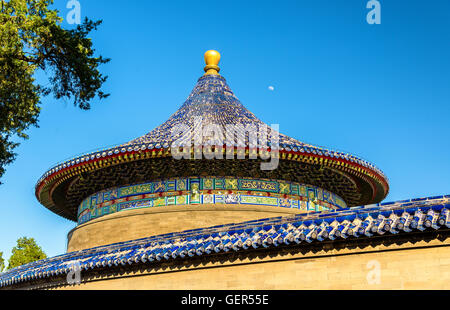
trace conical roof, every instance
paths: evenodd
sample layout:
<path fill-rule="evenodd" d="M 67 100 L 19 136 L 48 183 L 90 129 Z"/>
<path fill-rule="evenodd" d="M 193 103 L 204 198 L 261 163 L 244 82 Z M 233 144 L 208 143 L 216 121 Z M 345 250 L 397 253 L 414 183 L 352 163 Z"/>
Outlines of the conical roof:
<path fill-rule="evenodd" d="M 226 125 L 241 125 L 244 129 L 249 125 L 257 129 L 263 126 L 267 126 L 270 133 L 270 127 L 259 119 L 242 104 L 234 94 L 228 85 L 225 78 L 220 75 L 205 75 L 200 78 L 195 87 L 185 102 L 168 120 L 158 127 L 147 134 L 124 144 L 124 146 L 147 143 L 157 146 L 168 147 L 181 135 L 177 135 L 172 138 L 172 131 L 174 127 L 186 125 L 192 133 L 196 130 L 195 126 L 197 118 L 201 118 L 201 126 L 212 124 L 220 126 L 225 142 Z M 289 145 L 293 147 L 300 147 L 307 146 L 312 147 L 280 133 L 279 136 L 280 144 Z M 234 143 L 238 143 L 236 135 Z M 246 141 L 248 147 L 248 134 Z"/>
<path fill-rule="evenodd" d="M 280 165 L 275 171 L 263 172 L 256 170 L 257 161 L 248 159 L 220 160 L 188 160 L 175 161 L 171 154 L 171 145 L 181 134 L 172 136 L 172 130 L 178 125 L 183 125 L 192 130 L 197 126 L 215 124 L 222 128 L 224 133 L 227 125 L 233 124 L 252 125 L 257 128 L 266 125 L 242 105 L 227 84 L 225 78 L 218 74 L 218 58 L 209 56 L 209 64 L 207 60 L 206 74 L 200 78 L 184 104 L 163 124 L 146 134 L 127 143 L 74 158 L 56 166 L 45 173 L 36 185 L 36 196 L 42 204 L 57 214 L 72 220 L 76 220 L 78 206 L 84 198 L 98 191 L 115 186 L 127 185 L 162 178 L 201 175 L 221 175 L 250 176 L 257 175 L 266 178 L 302 182 L 324 188 L 341 196 L 349 206 L 364 205 L 379 202 L 386 197 L 389 187 L 387 179 L 380 170 L 368 162 L 346 153 L 338 152 L 306 144 L 282 134 L 279 135 Z M 244 144 L 248 154 L 249 142 L 247 137 Z M 201 117 L 202 123 L 196 122 Z"/>

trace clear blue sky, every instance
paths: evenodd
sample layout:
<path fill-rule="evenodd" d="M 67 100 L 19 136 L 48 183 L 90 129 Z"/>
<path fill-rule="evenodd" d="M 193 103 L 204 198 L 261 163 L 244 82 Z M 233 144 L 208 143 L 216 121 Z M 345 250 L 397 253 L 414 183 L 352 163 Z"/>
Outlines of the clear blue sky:
<path fill-rule="evenodd" d="M 92 110 L 86 112 L 74 108 L 70 102 L 57 102 L 51 97 L 44 99 L 39 129 L 29 129 L 30 139 L 17 148 L 18 158 L 7 170 L 0 188 L 0 250 L 7 259 L 18 237 L 25 236 L 34 237 L 48 255 L 53 256 L 65 252 L 67 232 L 76 224 L 59 217 L 40 205 L 34 195 L 34 183 L 53 164 L 96 148 L 123 143 L 148 132 L 168 118 L 184 101 L 203 72 L 205 50 L 216 49 L 222 53 L 221 72 L 241 102 L 266 123 L 279 123 L 282 132 L 305 142 L 350 152 L 376 164 L 390 179 L 391 191 L 386 201 L 405 199 L 450 193 L 450 0 L 423 1 L 381 0 L 382 25 L 367 25 L 367 0 L 263 1 L 130 1 L 81 0 L 82 15 L 95 19 L 103 19 L 104 23 L 93 37 L 97 50 L 113 60 L 101 69 L 110 77 L 105 89 L 112 93 L 107 100 L 93 103 Z M 63 15 L 67 15 L 66 0 L 56 0 L 55 5 Z"/>

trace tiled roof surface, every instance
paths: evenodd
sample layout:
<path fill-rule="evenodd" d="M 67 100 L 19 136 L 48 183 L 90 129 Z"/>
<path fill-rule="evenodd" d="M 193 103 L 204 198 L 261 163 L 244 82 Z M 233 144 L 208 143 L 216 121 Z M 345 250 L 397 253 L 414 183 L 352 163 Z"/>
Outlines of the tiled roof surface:
<path fill-rule="evenodd" d="M 122 168 L 130 173 L 119 177 L 127 180 L 126 184 L 108 184 L 109 187 L 139 183 L 152 179 L 134 180 L 132 176 L 148 170 L 147 163 L 155 163 L 155 167 L 163 166 L 158 170 L 163 171 L 167 166 L 159 163 L 159 158 L 172 159 L 171 143 L 184 135 L 180 133 L 172 138 L 172 129 L 178 125 L 184 125 L 192 131 L 199 125 L 217 124 L 225 135 L 227 125 L 242 124 L 242 126 L 253 125 L 256 131 L 265 124 L 242 105 L 233 93 L 222 76 L 216 75 L 208 75 L 200 78 L 194 89 L 184 104 L 163 124 L 147 134 L 122 145 L 76 157 L 60 164 L 47 171 L 39 180 L 36 186 L 36 196 L 41 203 L 52 211 L 71 220 L 76 220 L 76 209 L 80 202 L 91 194 L 89 190 L 93 184 L 100 186 L 110 179 L 112 171 L 105 172 L 105 167 L 112 167 L 117 171 Z M 280 133 L 278 146 L 281 161 L 290 162 L 289 173 L 284 173 L 288 181 L 292 178 L 299 178 L 296 172 L 302 171 L 300 165 L 306 164 L 305 169 L 312 173 L 317 186 L 327 185 L 330 189 L 346 185 L 337 179 L 343 178 L 356 183 L 357 190 L 352 190 L 351 197 L 344 197 L 343 193 L 337 193 L 348 200 L 346 204 L 354 206 L 382 201 L 389 191 L 388 179 L 379 169 L 370 163 L 350 154 L 310 145 L 284 135 Z M 232 171 L 231 167 L 240 160 L 229 160 L 225 159 L 208 162 L 209 170 L 226 166 L 226 171 Z M 192 175 L 209 173 L 200 162 L 193 162 L 192 165 L 187 165 Z M 224 143 L 234 142 L 235 147 L 245 147 L 250 154 L 249 148 L 254 147 L 246 136 L 244 145 L 238 143 L 236 135 L 235 141 L 226 141 L 226 136 Z M 262 139 L 258 136 L 257 146 L 275 147 L 269 139 Z M 203 141 L 204 145 L 216 144 L 218 140 L 211 135 Z M 176 177 L 180 175 L 164 175 L 164 177 Z M 184 176 L 186 171 L 181 171 L 177 173 Z M 98 191 L 106 188 L 95 188 Z M 327 168 L 317 170 L 316 167 Z M 202 122 L 197 121 L 201 116 Z"/>
<path fill-rule="evenodd" d="M 255 115 L 244 107 L 229 88 L 224 77 L 217 75 L 208 75 L 200 78 L 197 84 L 185 103 L 164 123 L 147 134 L 124 144 L 108 149 L 103 149 L 68 160 L 50 169 L 39 179 L 38 184 L 48 176 L 60 170 L 91 160 L 127 152 L 170 148 L 171 143 L 182 135 L 171 136 L 171 130 L 177 125 L 187 125 L 191 130 L 195 130 L 194 123 L 195 117 L 202 117 L 203 125 L 210 124 L 216 124 L 222 127 L 222 131 L 225 135 L 225 126 L 231 124 L 255 125 L 257 129 L 264 124 Z M 289 151 L 327 156 L 338 159 L 345 159 L 371 169 L 375 171 L 387 179 L 383 172 L 374 165 L 353 155 L 303 143 L 280 133 L 279 144 L 279 149 Z M 208 140 L 203 144 L 208 145 L 214 141 Z M 271 143 L 267 140 L 267 146 L 271 148 Z M 245 142 L 248 148 L 248 136 Z M 239 146 L 235 140 L 235 146 Z"/>
<path fill-rule="evenodd" d="M 418 231 L 434 231 L 443 228 L 450 228 L 450 195 L 407 200 L 370 206 L 351 208 L 332 213 L 321 212 L 285 217 L 280 217 L 212 227 L 162 235 L 74 252 L 35 262 L 0 274 L 0 288 L 38 279 L 45 279 L 68 274 L 72 269 L 74 263 L 78 262 L 82 272 L 87 272 L 95 269 L 155 263 L 171 260 L 222 253 L 248 251 L 259 248 L 275 248 L 281 246 L 301 246 L 305 244 L 351 238 L 370 237 Z"/>

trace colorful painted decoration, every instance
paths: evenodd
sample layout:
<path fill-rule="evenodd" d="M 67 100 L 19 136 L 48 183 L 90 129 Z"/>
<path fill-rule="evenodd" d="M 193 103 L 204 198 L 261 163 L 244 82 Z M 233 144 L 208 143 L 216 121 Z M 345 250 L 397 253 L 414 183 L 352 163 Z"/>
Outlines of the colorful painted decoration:
<path fill-rule="evenodd" d="M 169 180 L 160 180 L 148 183 L 109 189 L 97 193 L 88 197 L 80 204 L 78 212 L 78 223 L 82 224 L 102 216 L 126 210 L 144 208 L 158 207 L 174 205 L 219 204 L 258 205 L 299 209 L 305 211 L 326 211 L 347 208 L 343 199 L 335 194 L 315 186 L 284 181 L 257 179 L 240 179 L 229 177 L 222 178 L 214 177 L 206 177 L 204 178 L 180 178 Z"/>

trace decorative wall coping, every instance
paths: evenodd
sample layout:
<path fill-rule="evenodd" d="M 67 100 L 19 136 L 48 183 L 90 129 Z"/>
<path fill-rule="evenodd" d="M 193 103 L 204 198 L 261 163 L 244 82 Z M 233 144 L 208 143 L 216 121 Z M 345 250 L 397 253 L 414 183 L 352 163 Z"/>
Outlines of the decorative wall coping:
<path fill-rule="evenodd" d="M 72 271 L 77 262 L 82 273 L 104 268 L 124 267 L 192 257 L 198 257 L 231 252 L 239 252 L 254 249 L 273 249 L 278 247 L 301 246 L 305 244 L 328 242 L 343 239 L 373 238 L 384 235 L 387 239 L 391 235 L 433 231 L 450 228 L 450 195 L 426 198 L 422 198 L 362 207 L 351 208 L 333 212 L 319 212 L 245 222 L 167 234 L 74 252 L 35 262 L 0 274 L 0 289 L 39 279 L 49 279 L 66 275 Z"/>

